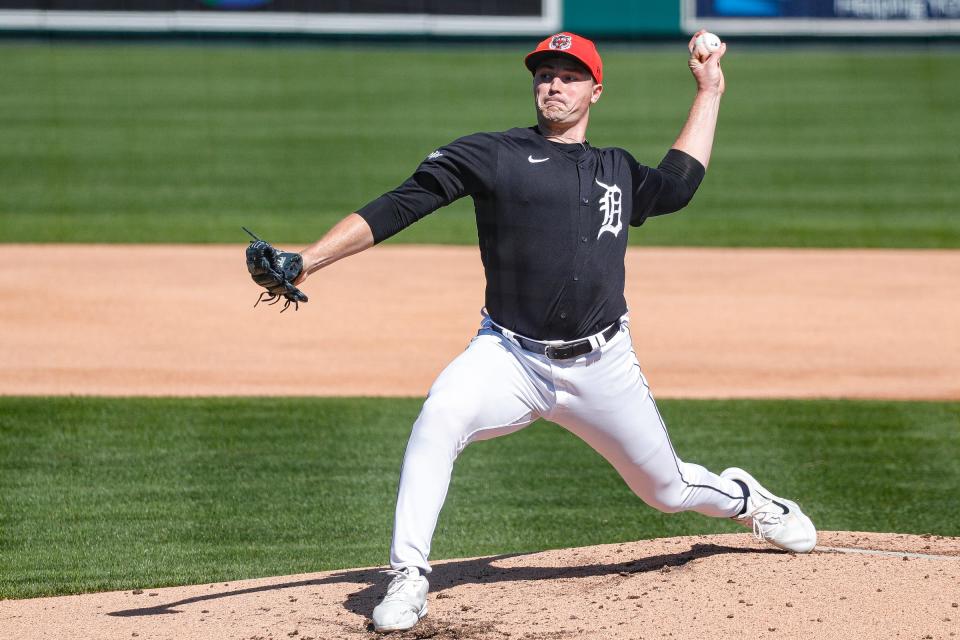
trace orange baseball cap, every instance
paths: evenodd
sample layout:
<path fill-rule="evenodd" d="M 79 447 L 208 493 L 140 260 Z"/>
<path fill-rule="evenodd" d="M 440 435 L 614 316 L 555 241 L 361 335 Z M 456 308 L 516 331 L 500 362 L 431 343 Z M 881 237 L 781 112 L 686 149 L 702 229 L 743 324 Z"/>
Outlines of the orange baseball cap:
<path fill-rule="evenodd" d="M 545 58 L 557 55 L 569 56 L 584 64 L 598 83 L 602 83 L 602 61 L 594 43 L 590 40 L 581 36 L 568 32 L 561 32 L 547 38 L 540 43 L 535 50 L 528 54 L 525 59 L 525 66 L 534 74 L 538 64 Z"/>

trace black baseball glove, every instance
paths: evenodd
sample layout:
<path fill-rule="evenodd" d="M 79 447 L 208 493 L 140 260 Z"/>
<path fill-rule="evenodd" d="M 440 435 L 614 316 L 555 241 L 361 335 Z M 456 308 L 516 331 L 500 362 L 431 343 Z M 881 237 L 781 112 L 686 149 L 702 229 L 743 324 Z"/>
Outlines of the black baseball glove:
<path fill-rule="evenodd" d="M 281 312 L 286 310 L 292 302 L 296 310 L 301 302 L 308 302 L 308 297 L 296 287 L 293 283 L 303 270 L 302 256 L 298 253 L 286 252 L 275 248 L 267 242 L 260 239 L 246 228 L 242 227 L 253 239 L 246 250 L 246 262 L 248 270 L 253 280 L 264 289 L 254 306 L 265 300 L 269 304 L 276 304 L 282 298 L 286 300 Z"/>

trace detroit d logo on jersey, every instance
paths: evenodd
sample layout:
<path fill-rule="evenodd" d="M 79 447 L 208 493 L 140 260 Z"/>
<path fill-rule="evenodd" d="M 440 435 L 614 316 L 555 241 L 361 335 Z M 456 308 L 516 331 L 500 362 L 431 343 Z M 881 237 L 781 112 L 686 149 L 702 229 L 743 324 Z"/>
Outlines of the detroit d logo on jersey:
<path fill-rule="evenodd" d="M 606 190 L 600 200 L 600 211 L 604 216 L 597 238 L 599 238 L 605 232 L 609 232 L 617 237 L 622 227 L 622 190 L 615 184 L 611 186 L 603 183 L 595 179 L 595 182 Z"/>

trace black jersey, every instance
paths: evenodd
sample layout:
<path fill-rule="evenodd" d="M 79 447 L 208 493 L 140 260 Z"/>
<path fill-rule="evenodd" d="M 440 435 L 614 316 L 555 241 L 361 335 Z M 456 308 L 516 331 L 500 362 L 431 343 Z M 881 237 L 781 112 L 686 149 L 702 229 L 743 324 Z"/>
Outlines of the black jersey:
<path fill-rule="evenodd" d="M 597 333 L 625 313 L 624 284 L 624 259 L 629 225 L 639 226 L 647 217 L 675 211 L 686 205 L 704 176 L 704 167 L 688 154 L 672 149 L 656 169 L 639 164 L 628 151 L 618 148 L 595 148 L 587 144 L 560 144 L 547 141 L 535 128 L 520 128 L 498 133 L 479 133 L 461 138 L 431 153 L 407 182 L 357 211 L 370 225 L 377 243 L 438 208 L 468 194 L 474 200 L 479 243 L 486 279 L 485 305 L 493 321 L 521 335 L 540 340 L 573 340 Z"/>

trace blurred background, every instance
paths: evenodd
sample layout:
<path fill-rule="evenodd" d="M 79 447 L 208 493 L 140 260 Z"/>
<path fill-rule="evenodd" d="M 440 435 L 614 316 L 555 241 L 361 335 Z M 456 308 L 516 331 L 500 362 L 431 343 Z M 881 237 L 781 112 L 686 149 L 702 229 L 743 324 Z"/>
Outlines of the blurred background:
<path fill-rule="evenodd" d="M 0 242 L 244 242 L 239 226 L 256 220 L 259 233 L 280 242 L 312 241 L 334 221 L 403 181 L 426 154 L 454 138 L 480 130 L 501 130 L 535 123 L 523 57 L 543 36 L 564 28 L 597 39 L 606 64 L 606 91 L 591 123 L 591 143 L 626 147 L 643 163 L 655 165 L 679 131 L 694 88 L 686 69 L 686 39 L 699 27 L 717 32 L 730 46 L 724 62 L 728 85 L 710 177 L 686 215 L 666 224 L 649 224 L 632 242 L 655 245 L 879 247 L 956 247 L 960 242 L 958 200 L 960 3 L 953 0 L 458 0 L 0 0 Z M 475 243 L 471 203 L 462 202 L 408 230 L 392 242 Z"/>

